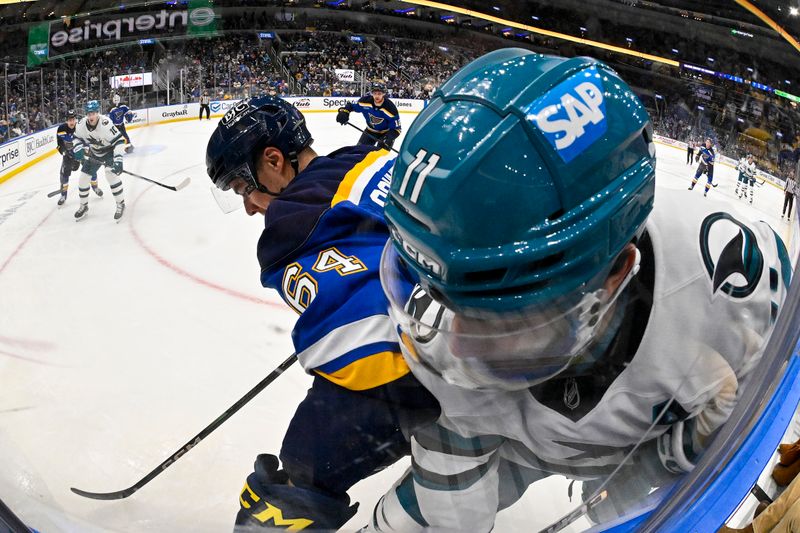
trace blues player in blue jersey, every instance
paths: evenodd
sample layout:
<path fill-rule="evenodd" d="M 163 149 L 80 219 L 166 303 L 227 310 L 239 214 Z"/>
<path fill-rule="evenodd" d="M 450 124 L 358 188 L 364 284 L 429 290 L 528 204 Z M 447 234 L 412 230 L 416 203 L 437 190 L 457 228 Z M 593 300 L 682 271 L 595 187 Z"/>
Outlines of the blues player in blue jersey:
<path fill-rule="evenodd" d="M 62 206 L 65 202 L 67 197 L 69 178 L 73 171 L 77 171 L 80 167 L 80 163 L 74 156 L 73 149 L 75 129 L 77 122 L 77 118 L 76 113 L 72 110 L 68 110 L 66 117 L 66 121 L 58 127 L 56 136 L 58 153 L 63 156 L 60 172 L 61 193 L 58 202 L 58 206 Z M 103 193 L 97 184 L 97 178 L 96 173 L 91 176 L 91 187 L 98 196 L 102 197 Z"/>
<path fill-rule="evenodd" d="M 132 152 L 134 148 L 131 140 L 126 130 L 125 122 L 131 122 L 133 119 L 133 114 L 127 105 L 121 103 L 121 98 L 118 94 L 114 94 L 112 100 L 114 107 L 108 112 L 108 116 L 124 138 L 126 143 L 125 150 L 126 154 Z"/>
<path fill-rule="evenodd" d="M 707 196 L 708 193 L 713 184 L 713 174 L 715 157 L 715 153 L 711 139 L 707 138 L 704 143 L 704 145 L 699 148 L 697 159 L 701 160 L 691 184 L 687 190 L 692 190 L 697 183 L 701 175 L 705 173 L 707 176 L 707 181 L 705 188 L 704 196 Z"/>
<path fill-rule="evenodd" d="M 364 145 L 343 148 L 321 157 L 311 147 L 312 139 L 300 110 L 279 98 L 264 96 L 241 101 L 223 116 L 207 146 L 207 171 L 218 190 L 236 192 L 249 215 L 263 214 L 265 227 L 257 246 L 262 286 L 275 289 L 299 316 L 292 333 L 295 350 L 304 369 L 315 378 L 289 425 L 279 458 L 266 454 L 259 455 L 241 494 L 237 528 L 338 529 L 356 512 L 345 491 L 358 481 L 383 468 L 410 452 L 409 437 L 413 428 L 438 416 L 438 403 L 414 378 L 403 358 L 380 284 L 378 264 L 389 233 L 382 213 L 394 160 L 387 151 Z"/>
<path fill-rule="evenodd" d="M 385 96 L 385 87 L 381 84 L 373 84 L 370 94 L 364 96 L 355 103 L 349 102 L 343 107 L 339 108 L 336 119 L 339 124 L 348 125 L 350 112 L 355 111 L 363 113 L 366 123 L 366 130 L 359 139 L 358 144 L 371 145 L 391 149 L 395 140 L 399 137 L 401 130 L 399 114 L 395 104 Z"/>

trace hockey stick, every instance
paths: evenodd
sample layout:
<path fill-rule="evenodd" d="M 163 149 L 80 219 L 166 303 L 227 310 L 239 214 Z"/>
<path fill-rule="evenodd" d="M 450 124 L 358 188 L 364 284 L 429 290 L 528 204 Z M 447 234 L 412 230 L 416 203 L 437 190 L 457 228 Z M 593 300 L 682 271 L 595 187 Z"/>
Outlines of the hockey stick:
<path fill-rule="evenodd" d="M 191 178 L 186 178 L 176 186 L 171 186 L 135 173 L 122 169 L 122 173 L 127 174 L 154 184 L 173 191 L 178 191 L 184 188 L 190 184 Z M 89 157 L 85 158 L 90 161 L 102 165 L 106 165 L 102 161 Z"/>
<path fill-rule="evenodd" d="M 370 136 L 372 138 L 382 143 L 382 139 L 380 139 L 371 133 L 364 130 L 355 125 L 348 121 L 347 124 L 359 131 Z M 385 144 L 383 147 L 387 148 L 392 151 L 393 151 L 399 155 L 399 153 L 396 149 L 392 148 L 385 147 Z"/>
<path fill-rule="evenodd" d="M 48 193 L 46 197 L 51 198 L 62 193 L 61 189 L 58 189 L 58 190 Z"/>
<path fill-rule="evenodd" d="M 148 483 L 181 457 L 188 452 L 257 395 L 278 377 L 297 360 L 296 354 L 292 354 L 273 371 L 205 428 L 143 478 L 129 488 L 112 492 L 101 493 L 85 491 L 74 487 L 69 489 L 74 493 L 87 498 L 99 500 L 117 500 L 129 497 Z"/>

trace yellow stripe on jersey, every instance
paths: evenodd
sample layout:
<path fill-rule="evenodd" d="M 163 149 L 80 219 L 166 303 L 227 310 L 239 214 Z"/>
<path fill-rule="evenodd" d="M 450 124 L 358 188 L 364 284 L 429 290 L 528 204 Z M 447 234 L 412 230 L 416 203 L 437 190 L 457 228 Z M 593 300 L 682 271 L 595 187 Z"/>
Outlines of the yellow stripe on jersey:
<path fill-rule="evenodd" d="M 385 351 L 357 360 L 341 369 L 329 374 L 317 371 L 316 373 L 334 383 L 350 390 L 359 391 L 380 386 L 405 376 L 410 370 L 402 355 L 397 352 Z"/>
<path fill-rule="evenodd" d="M 331 202 L 330 206 L 332 207 L 339 203 L 348 199 L 353 186 L 362 173 L 380 157 L 389 153 L 385 150 L 376 150 L 368 153 L 363 160 L 355 165 L 343 178 Z"/>

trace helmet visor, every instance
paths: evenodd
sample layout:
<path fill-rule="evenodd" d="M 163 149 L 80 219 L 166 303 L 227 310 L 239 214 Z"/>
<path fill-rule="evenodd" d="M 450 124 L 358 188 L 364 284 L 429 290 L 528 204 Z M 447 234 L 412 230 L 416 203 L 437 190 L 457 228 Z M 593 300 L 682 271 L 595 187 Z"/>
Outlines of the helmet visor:
<path fill-rule="evenodd" d="M 390 303 L 390 312 L 400 330 L 403 348 L 410 357 L 452 384 L 471 389 L 488 390 L 517 390 L 527 388 L 551 378 L 573 364 L 587 362 L 587 349 L 612 302 L 602 285 L 603 276 L 565 297 L 542 304 L 508 312 L 458 308 L 450 303 L 435 290 L 430 290 L 389 241 L 384 250 L 381 262 L 381 281 Z"/>
<path fill-rule="evenodd" d="M 238 209 L 243 205 L 242 198 L 250 194 L 257 186 L 249 164 L 245 163 L 235 168 L 231 171 L 218 178 L 216 186 L 211 186 L 211 191 L 214 198 L 221 210 L 226 214 L 230 213 Z M 245 184 L 238 190 L 233 188 L 237 182 L 238 179 Z"/>

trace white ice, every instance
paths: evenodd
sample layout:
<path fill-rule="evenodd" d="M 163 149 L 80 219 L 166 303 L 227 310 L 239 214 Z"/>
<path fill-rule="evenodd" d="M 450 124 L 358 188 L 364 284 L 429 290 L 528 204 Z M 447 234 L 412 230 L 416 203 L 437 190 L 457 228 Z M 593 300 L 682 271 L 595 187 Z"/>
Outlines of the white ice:
<path fill-rule="evenodd" d="M 290 332 L 296 316 L 274 293 L 261 288 L 255 246 L 263 224 L 261 216 L 247 217 L 242 210 L 223 216 L 211 196 L 204 166 L 205 146 L 217 120 L 180 122 L 131 130 L 136 151 L 125 157 L 126 169 L 173 184 L 191 176 L 190 187 L 175 193 L 133 178 L 124 178 L 127 212 L 120 225 L 113 222 L 114 203 L 102 176 L 99 182 L 108 194 L 101 200 L 91 195 L 88 219 L 77 224 L 72 216 L 78 205 L 77 176 L 73 175 L 68 202 L 60 210 L 45 194 L 58 188 L 59 157 L 53 156 L 0 185 L 0 475 L 0 497 L 30 525 L 42 531 L 207 532 L 229 531 L 238 508 L 238 494 L 258 452 L 278 453 L 286 426 L 312 380 L 295 365 L 224 425 L 139 492 L 126 500 L 106 502 L 82 498 L 69 491 L 72 486 L 94 491 L 113 491 L 133 484 L 215 418 L 292 352 Z M 497 531 L 529 531 L 547 525 L 568 510 L 565 479 L 552 479 L 531 488 L 521 503 L 498 517 Z M 768 184 L 757 189 L 753 207 L 734 197 L 735 171 L 721 166 L 708 200 L 728 202 L 768 222 L 789 242 L 789 225 L 779 220 L 783 192 Z M 350 493 L 362 506 L 347 528 L 353 530 L 366 523 L 376 500 L 405 469 L 404 461 L 356 486 Z M 360 132 L 336 124 L 331 113 L 307 114 L 317 151 L 322 154 L 357 140 Z M 658 145 L 658 186 L 685 190 L 696 167 L 684 164 L 685 152 Z M 702 182 L 690 194 L 702 195 Z M 588 526 L 588 522 L 577 522 L 574 531 Z"/>

